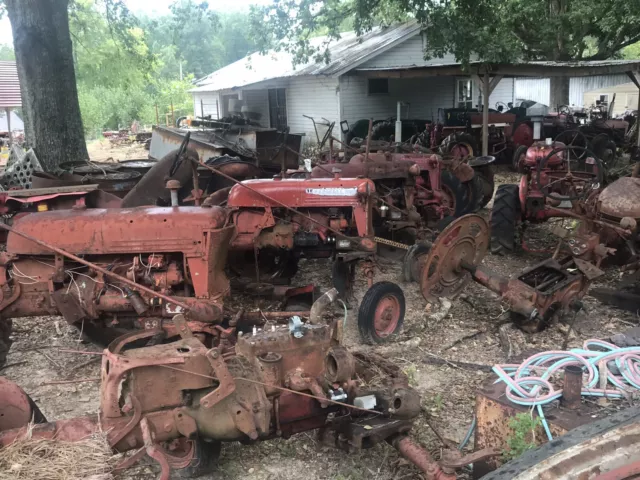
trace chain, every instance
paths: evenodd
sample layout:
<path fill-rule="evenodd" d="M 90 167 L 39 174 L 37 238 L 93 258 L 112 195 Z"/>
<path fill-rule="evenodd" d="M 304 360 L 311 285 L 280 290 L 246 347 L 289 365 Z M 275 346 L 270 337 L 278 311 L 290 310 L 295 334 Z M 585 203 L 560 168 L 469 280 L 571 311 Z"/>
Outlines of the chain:
<path fill-rule="evenodd" d="M 374 237 L 374 241 L 380 244 L 384 244 L 389 246 L 406 250 L 409 250 L 410 246 L 405 244 L 386 239 L 379 237 Z"/>

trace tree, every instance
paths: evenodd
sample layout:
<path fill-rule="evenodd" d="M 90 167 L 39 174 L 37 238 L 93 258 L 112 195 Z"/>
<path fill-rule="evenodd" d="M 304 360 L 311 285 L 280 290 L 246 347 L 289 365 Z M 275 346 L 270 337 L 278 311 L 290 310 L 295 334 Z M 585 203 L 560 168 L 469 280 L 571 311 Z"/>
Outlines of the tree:
<path fill-rule="evenodd" d="M 11 46 L 2 44 L 4 45 L 0 45 L 0 61 L 8 61 L 15 60 L 15 54 L 12 47 Z"/>
<path fill-rule="evenodd" d="M 325 30 L 329 39 L 339 38 L 340 24 L 347 18 L 352 18 L 355 32 L 362 35 L 378 25 L 384 25 L 410 17 L 416 19 L 423 28 L 429 48 L 425 53 L 425 57 L 441 57 L 446 53 L 453 53 L 457 60 L 465 64 L 476 58 L 489 62 L 511 62 L 521 60 L 602 60 L 618 55 L 621 49 L 640 40 L 640 0 L 369 0 L 301 0 L 294 2 L 287 0 L 275 0 L 271 5 L 252 8 L 252 29 L 259 46 L 263 52 L 271 48 L 282 48 L 293 53 L 296 61 L 301 62 L 313 56 L 320 58 L 325 54 L 327 45 L 312 46 L 309 40 L 317 30 Z M 568 84 L 568 78 L 561 83 Z M 566 93 L 568 104 L 568 87 Z"/>
<path fill-rule="evenodd" d="M 52 170 L 62 161 L 84 160 L 88 158 L 78 100 L 68 17 L 68 0 L 6 0 L 6 7 L 12 27 L 16 60 L 21 86 L 22 105 L 25 128 L 25 140 L 36 152 L 38 158 L 46 170 Z"/>

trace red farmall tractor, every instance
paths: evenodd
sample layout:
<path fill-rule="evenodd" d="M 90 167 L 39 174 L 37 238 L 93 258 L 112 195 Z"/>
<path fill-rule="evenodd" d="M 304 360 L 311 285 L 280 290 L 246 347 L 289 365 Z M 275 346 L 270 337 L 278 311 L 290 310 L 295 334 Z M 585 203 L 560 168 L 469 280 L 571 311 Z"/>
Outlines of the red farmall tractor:
<path fill-rule="evenodd" d="M 604 167 L 600 159 L 587 147 L 574 145 L 570 140 L 567 144 L 557 141 L 536 141 L 519 159 L 517 165 L 522 174 L 519 185 L 508 184 L 500 185 L 496 192 L 491 217 L 491 248 L 494 253 L 514 250 L 526 224 L 543 222 L 553 217 L 570 217 L 574 213 L 579 213 L 579 206 L 591 193 L 602 188 L 604 177 Z"/>

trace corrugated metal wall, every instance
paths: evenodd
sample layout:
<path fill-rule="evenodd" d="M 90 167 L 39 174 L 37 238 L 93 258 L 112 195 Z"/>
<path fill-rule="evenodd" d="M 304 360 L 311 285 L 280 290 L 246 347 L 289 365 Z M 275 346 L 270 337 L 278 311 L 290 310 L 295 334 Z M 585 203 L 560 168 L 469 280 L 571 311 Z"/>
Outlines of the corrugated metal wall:
<path fill-rule="evenodd" d="M 627 83 L 630 79 L 624 74 L 617 74 L 615 75 L 603 75 L 587 77 L 575 77 L 570 79 L 570 105 L 583 106 L 584 93 L 591 90 Z M 515 96 L 516 100 L 532 100 L 547 105 L 550 103 L 550 80 L 547 78 L 518 78 L 515 82 Z"/>

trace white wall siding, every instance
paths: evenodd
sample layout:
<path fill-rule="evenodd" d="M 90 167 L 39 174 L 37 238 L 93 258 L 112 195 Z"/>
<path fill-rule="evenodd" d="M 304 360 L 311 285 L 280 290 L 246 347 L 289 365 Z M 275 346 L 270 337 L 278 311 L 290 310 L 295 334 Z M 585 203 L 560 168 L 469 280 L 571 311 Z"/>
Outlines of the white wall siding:
<path fill-rule="evenodd" d="M 591 90 L 623 84 L 628 82 L 628 77 L 624 74 L 617 75 L 604 75 L 585 77 L 574 77 L 570 79 L 570 91 L 569 96 L 570 104 L 582 107 L 584 99 L 584 93 Z M 525 79 L 519 78 L 516 81 L 516 99 L 521 99 L 532 100 L 547 105 L 550 103 L 550 80 L 546 78 Z"/>
<path fill-rule="evenodd" d="M 550 103 L 550 80 L 547 78 L 517 78 L 515 81 L 515 100 L 530 100 L 547 105 Z"/>
<path fill-rule="evenodd" d="M 351 123 L 358 120 L 367 118 L 382 119 L 396 115 L 397 101 L 409 102 L 408 117 L 415 119 L 436 120 L 438 108 L 449 108 L 453 107 L 455 85 L 453 77 L 434 77 L 419 79 L 389 79 L 389 95 L 367 95 L 367 79 L 359 76 L 342 76 L 340 80 L 340 99 L 342 111 L 342 118 L 347 120 Z M 403 115 L 406 115 L 407 108 L 403 107 Z"/>
<path fill-rule="evenodd" d="M 202 116 L 202 111 L 204 111 L 204 116 L 209 115 L 214 119 L 218 119 L 218 112 L 222 105 L 218 105 L 219 100 L 219 96 L 217 92 L 199 92 L 193 94 L 194 108 L 194 115 L 198 117 Z"/>
<path fill-rule="evenodd" d="M 489 108 L 495 108 L 497 102 L 501 102 L 506 105 L 510 102 L 514 101 L 514 78 L 503 78 L 494 89 L 489 98 Z"/>
<path fill-rule="evenodd" d="M 456 63 L 455 56 L 449 53 L 442 58 L 432 58 L 428 60 L 424 60 L 424 43 L 420 33 L 415 36 L 358 66 L 358 68 L 391 67 L 401 66 L 445 64 L 449 64 Z"/>
<path fill-rule="evenodd" d="M 340 121 L 338 91 L 338 79 L 327 77 L 300 77 L 292 78 L 286 90 L 287 112 L 287 119 L 291 133 L 307 135 L 303 140 L 303 144 L 316 143 L 316 138 L 312 121 L 302 116 L 304 115 L 313 116 L 317 122 L 322 122 L 322 117 L 332 122 L 336 122 L 334 129 L 334 135 L 339 136 L 340 132 L 339 121 Z M 319 128 L 321 136 L 326 130 Z"/>
<path fill-rule="evenodd" d="M 264 127 L 269 127 L 270 120 L 269 117 L 268 89 L 262 89 L 260 90 L 242 90 L 242 96 L 244 104 L 249 107 L 249 111 L 260 113 L 261 117 L 259 121 L 260 125 Z"/>
<path fill-rule="evenodd" d="M 586 106 L 585 107 L 590 105 L 583 105 L 585 92 L 606 87 L 610 87 L 623 84 L 629 82 L 629 77 L 625 74 L 619 74 L 615 75 L 605 75 L 586 77 L 570 78 L 570 105 Z"/>

